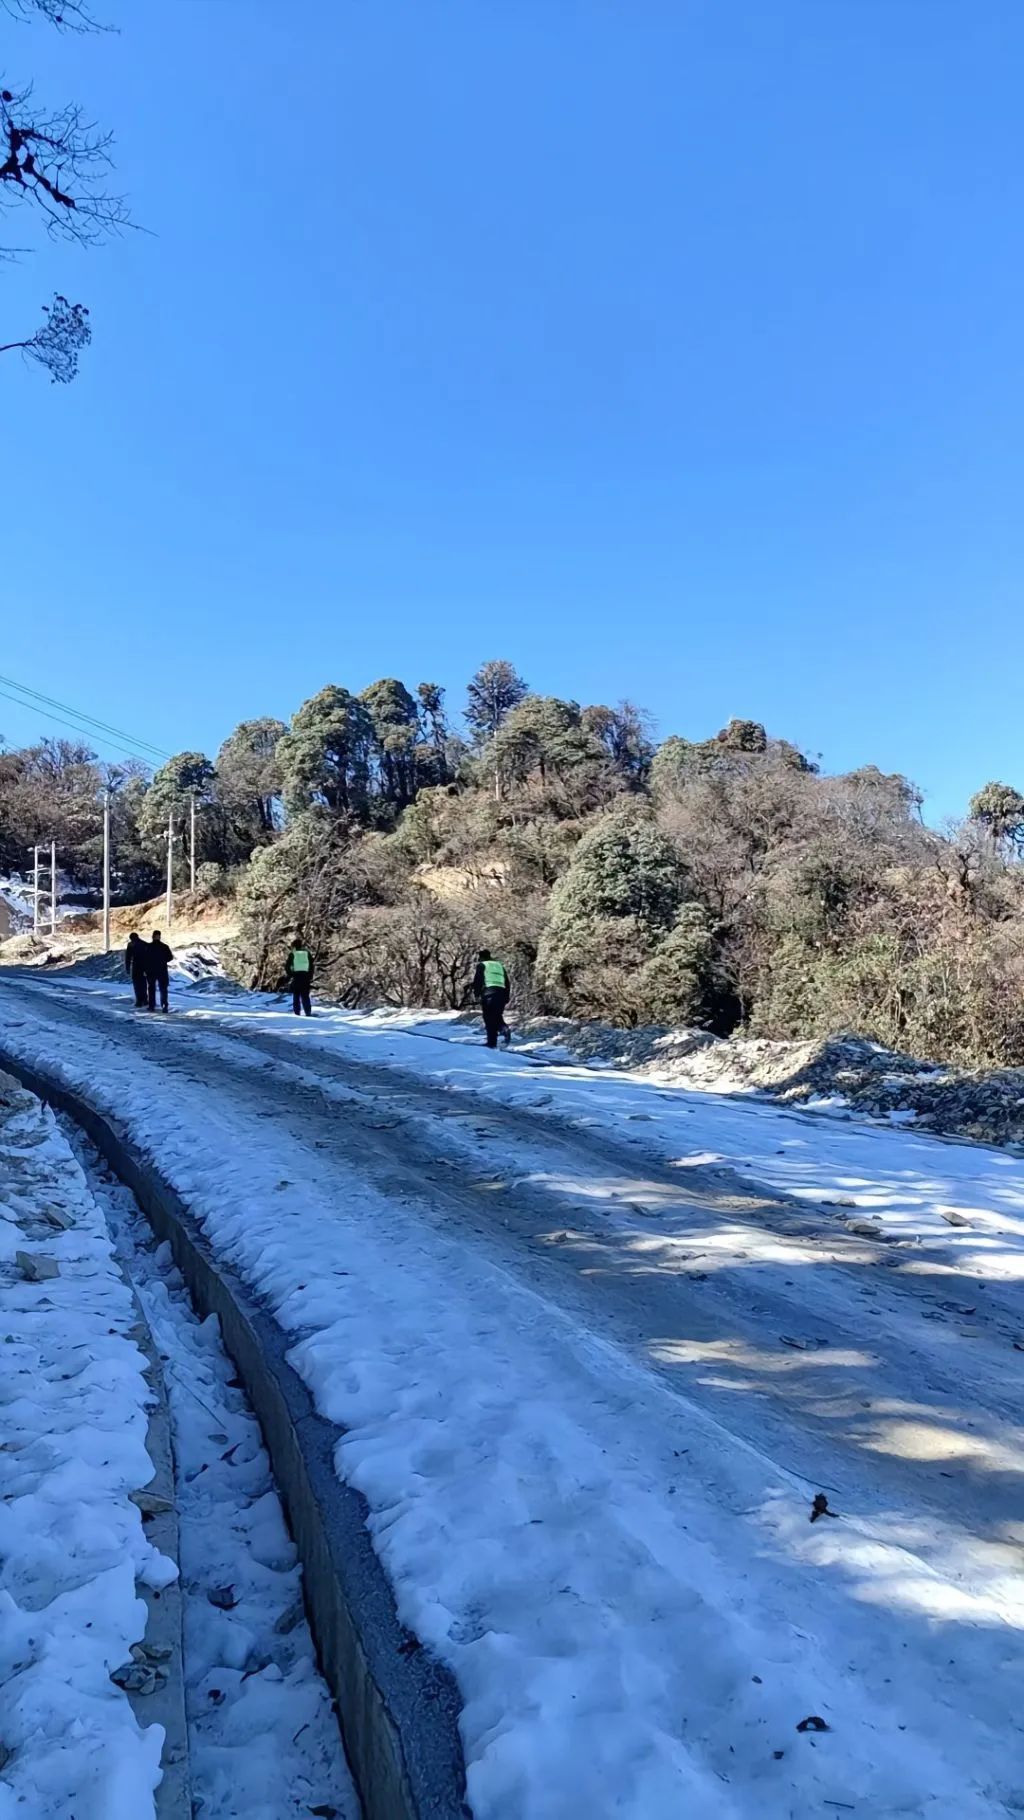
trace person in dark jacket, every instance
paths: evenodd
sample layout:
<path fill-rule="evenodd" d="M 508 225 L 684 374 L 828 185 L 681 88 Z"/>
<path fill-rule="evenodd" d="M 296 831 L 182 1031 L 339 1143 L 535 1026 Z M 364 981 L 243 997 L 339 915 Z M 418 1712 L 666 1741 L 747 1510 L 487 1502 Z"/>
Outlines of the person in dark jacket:
<path fill-rule="evenodd" d="M 148 1002 L 147 975 L 147 950 L 137 932 L 131 932 L 125 952 L 125 968 L 131 979 L 134 992 L 136 1009 L 146 1009 Z"/>
<path fill-rule="evenodd" d="M 169 947 L 163 942 L 159 931 L 155 931 L 149 944 L 145 946 L 148 993 L 148 1007 L 151 1012 L 156 1010 L 158 992 L 160 999 L 160 1010 L 166 1013 L 168 1009 L 169 975 L 168 970 L 173 954 Z"/>
<path fill-rule="evenodd" d="M 485 950 L 480 953 L 472 984 L 472 994 L 480 1003 L 488 1047 L 497 1048 L 499 1032 L 507 1048 L 512 1034 L 505 1021 L 504 1014 L 510 995 L 511 983 L 507 970 L 501 962 L 493 959 L 489 951 Z"/>
<path fill-rule="evenodd" d="M 304 1013 L 309 1018 L 312 1014 L 310 996 L 314 967 L 313 956 L 306 944 L 302 931 L 296 931 L 293 944 L 289 952 L 286 964 L 287 981 L 292 993 L 293 1011 L 296 1017 Z"/>

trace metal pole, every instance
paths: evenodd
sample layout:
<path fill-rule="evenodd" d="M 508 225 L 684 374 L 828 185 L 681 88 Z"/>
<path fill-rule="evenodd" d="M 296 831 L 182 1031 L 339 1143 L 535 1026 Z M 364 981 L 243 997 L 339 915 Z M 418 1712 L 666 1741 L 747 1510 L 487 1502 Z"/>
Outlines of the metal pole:
<path fill-rule="evenodd" d="M 196 888 L 196 858 L 195 835 L 196 831 L 195 798 L 194 792 L 190 799 L 190 891 L 194 898 Z"/>
<path fill-rule="evenodd" d="M 109 954 L 110 948 L 110 790 L 108 786 L 104 795 L 103 828 L 103 953 Z"/>
<path fill-rule="evenodd" d="M 33 931 L 36 936 L 39 932 L 40 915 L 39 896 L 39 845 L 34 845 L 34 857 L 33 876 L 34 880 L 33 903 Z"/>
<path fill-rule="evenodd" d="M 166 891 L 166 917 L 167 931 L 171 929 L 172 917 L 174 821 L 173 813 L 169 812 L 167 835 L 167 868 Z"/>
<path fill-rule="evenodd" d="M 57 876 L 56 841 L 51 841 L 51 934 L 55 936 L 57 929 Z"/>

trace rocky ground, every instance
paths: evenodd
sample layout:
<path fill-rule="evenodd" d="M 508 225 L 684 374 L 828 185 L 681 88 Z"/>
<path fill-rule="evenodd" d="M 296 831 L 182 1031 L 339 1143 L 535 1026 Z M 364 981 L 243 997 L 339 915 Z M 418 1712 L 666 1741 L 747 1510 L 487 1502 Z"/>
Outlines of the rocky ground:
<path fill-rule="evenodd" d="M 704 1090 L 758 1092 L 789 1102 L 840 1100 L 861 1115 L 908 1123 L 932 1133 L 1011 1147 L 1024 1146 L 1024 1069 L 972 1071 L 925 1064 L 849 1033 L 799 1043 L 750 1038 L 717 1039 L 702 1031 L 644 1028 L 627 1032 L 600 1025 L 577 1026 L 561 1020 L 534 1020 L 525 1033 L 531 1043 L 555 1043 L 586 1060 L 601 1060 Z"/>

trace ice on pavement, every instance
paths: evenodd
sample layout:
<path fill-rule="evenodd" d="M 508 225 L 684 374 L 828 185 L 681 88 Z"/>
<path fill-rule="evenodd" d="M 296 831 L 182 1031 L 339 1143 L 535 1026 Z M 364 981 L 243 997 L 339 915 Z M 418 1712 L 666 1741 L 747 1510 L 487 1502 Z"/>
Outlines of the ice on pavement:
<path fill-rule="evenodd" d="M 256 1086 L 274 1064 L 252 1051 L 253 1094 L 239 1089 L 239 1046 L 221 1031 L 257 1027 L 290 1035 L 299 1068 L 307 1044 L 429 1076 L 447 1089 L 514 1101 L 537 1113 L 538 1155 L 521 1145 L 518 1167 L 541 1174 L 544 1123 L 557 1120 L 628 1136 L 638 1153 L 741 1172 L 820 1206 L 840 1231 L 848 1202 L 948 1261 L 943 1268 L 1014 1287 L 1022 1259 L 1024 1164 L 1011 1156 L 674 1088 L 620 1074 L 484 1054 L 451 1022 L 331 1013 L 298 1027 L 270 1000 L 178 996 L 188 1027 L 160 1026 L 168 1041 L 233 1052 L 222 1093 L 174 1074 L 120 1036 L 113 1008 L 94 1030 L 62 1025 L 57 1049 L 43 985 L 0 994 L 0 1037 L 19 1056 L 39 1057 L 128 1123 L 196 1210 L 213 1245 L 274 1309 L 321 1410 L 342 1427 L 337 1469 L 367 1496 L 373 1537 L 408 1625 L 452 1667 L 461 1686 L 470 1800 L 478 1820 L 565 1820 L 574 1815 L 800 1817 L 839 1811 L 981 1820 L 1019 1806 L 1020 1627 L 1019 1526 L 975 1541 L 968 1526 L 899 1520 L 859 1485 L 857 1516 L 809 1523 L 810 1488 L 782 1459 L 739 1436 L 533 1288 L 507 1263 L 430 1218 L 429 1197 L 386 1196 L 257 1110 Z M 914 1422 L 911 1384 L 906 1405 L 877 1412 L 950 1460 L 1003 1476 L 1022 1471 L 1024 1436 L 1008 1410 L 999 1436 L 937 1434 Z M 723 1223 L 716 1240 L 725 1263 L 739 1239 Z M 766 1331 L 775 1370 L 794 1361 Z M 765 1256 L 786 1249 L 767 1233 Z"/>
<path fill-rule="evenodd" d="M 153 1814 L 164 1734 L 160 1725 L 139 1726 L 125 1694 L 109 1679 L 146 1631 L 146 1608 L 136 1590 L 137 1582 L 159 1589 L 177 1576 L 177 1567 L 151 1547 L 130 1492 L 149 1485 L 154 1471 L 146 1449 L 150 1392 L 143 1376 L 147 1361 L 129 1334 L 137 1313 L 116 1263 L 102 1214 L 50 1113 L 0 1074 L 0 1677 L 0 1815 L 57 1820 L 144 1820 Z M 26 1282 L 14 1263 L 18 1250 L 55 1259 L 60 1273 L 40 1283 Z M 46 1216 L 55 1209 L 68 1226 L 64 1231 Z"/>

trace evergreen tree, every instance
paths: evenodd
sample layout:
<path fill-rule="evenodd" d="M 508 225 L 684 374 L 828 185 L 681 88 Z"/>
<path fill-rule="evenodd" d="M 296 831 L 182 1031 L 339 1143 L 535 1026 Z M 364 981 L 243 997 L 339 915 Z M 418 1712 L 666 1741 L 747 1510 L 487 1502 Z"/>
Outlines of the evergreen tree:
<path fill-rule="evenodd" d="M 732 719 L 715 737 L 716 743 L 730 751 L 749 753 L 765 753 L 768 742 L 765 728 L 762 724 L 746 719 Z"/>
<path fill-rule="evenodd" d="M 990 833 L 995 842 L 1019 852 L 1024 850 L 1024 796 L 1013 787 L 1001 782 L 989 782 L 971 798 L 969 809 L 970 816 Z"/>
<path fill-rule="evenodd" d="M 445 706 L 445 690 L 438 683 L 424 682 L 417 686 L 423 732 L 423 743 L 419 756 L 419 768 L 422 782 L 429 786 L 447 783 L 450 775 L 449 758 L 450 734 Z"/>
<path fill-rule="evenodd" d="M 368 713 L 372 729 L 374 783 L 381 800 L 398 811 L 412 801 L 416 790 L 416 750 L 419 733 L 419 711 L 417 703 L 401 681 L 388 678 L 376 682 L 363 691 L 360 700 Z"/>
<path fill-rule="evenodd" d="M 375 730 L 365 705 L 344 688 L 329 684 L 301 706 L 277 749 L 286 804 L 292 813 L 318 804 L 337 814 L 348 812 L 366 814 Z"/>
<path fill-rule="evenodd" d="M 528 685 L 507 660 L 491 660 L 482 665 L 468 684 L 465 718 L 475 742 L 481 745 L 492 739 L 511 710 L 528 695 Z"/>
<path fill-rule="evenodd" d="M 281 769 L 277 754 L 278 745 L 287 730 L 283 722 L 268 716 L 241 723 L 221 746 L 216 759 L 217 788 L 234 837 L 246 858 L 258 844 L 272 839 L 282 822 Z"/>
<path fill-rule="evenodd" d="M 706 908 L 697 902 L 686 902 L 680 908 L 675 923 L 642 968 L 638 984 L 638 1013 L 642 1019 L 669 1026 L 686 1025 L 712 1026 L 718 1008 L 715 977 L 716 953 L 713 929 Z"/>
<path fill-rule="evenodd" d="M 540 986 L 552 1008 L 635 1024 L 644 1014 L 642 971 L 675 923 L 685 896 L 686 872 L 677 850 L 645 810 L 632 805 L 608 813 L 578 844 L 569 867 L 552 892 L 548 922 L 538 949 L 537 973 Z"/>
<path fill-rule="evenodd" d="M 486 750 L 485 763 L 506 789 L 536 780 L 545 792 L 555 785 L 564 793 L 568 809 L 577 814 L 598 805 L 612 793 L 611 768 L 601 744 L 585 726 L 578 704 L 529 694 L 508 712 Z"/>
<path fill-rule="evenodd" d="M 640 791 L 647 781 L 655 748 L 650 736 L 650 718 L 630 701 L 622 701 L 616 709 L 601 705 L 586 707 L 582 713 L 582 726 L 600 743 L 627 789 Z"/>
<path fill-rule="evenodd" d="M 166 835 L 169 819 L 173 814 L 175 826 L 175 854 L 178 867 L 188 851 L 185 843 L 191 824 L 191 803 L 195 802 L 197 861 L 227 864 L 225 821 L 216 792 L 216 774 L 212 762 L 200 752 L 183 752 L 170 759 L 155 773 L 142 801 L 139 817 L 140 833 L 146 852 L 160 865 L 166 857 Z"/>

